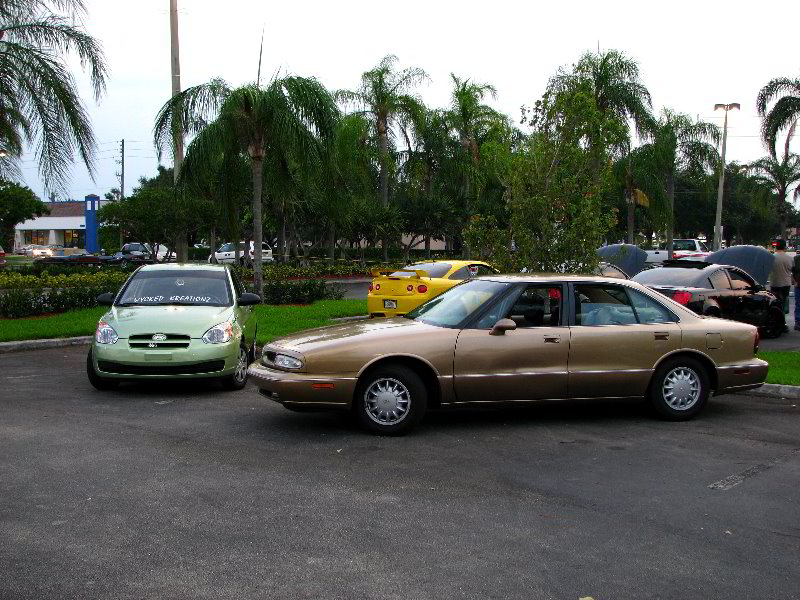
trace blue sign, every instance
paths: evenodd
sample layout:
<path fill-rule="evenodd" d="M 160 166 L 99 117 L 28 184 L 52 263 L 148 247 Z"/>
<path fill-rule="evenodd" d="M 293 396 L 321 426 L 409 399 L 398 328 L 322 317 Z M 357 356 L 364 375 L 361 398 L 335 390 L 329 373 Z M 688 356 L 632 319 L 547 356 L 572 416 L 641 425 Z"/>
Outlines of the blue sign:
<path fill-rule="evenodd" d="M 86 247 L 87 253 L 94 253 L 98 252 L 97 225 L 96 212 L 99 207 L 99 196 L 93 194 L 85 196 Z"/>

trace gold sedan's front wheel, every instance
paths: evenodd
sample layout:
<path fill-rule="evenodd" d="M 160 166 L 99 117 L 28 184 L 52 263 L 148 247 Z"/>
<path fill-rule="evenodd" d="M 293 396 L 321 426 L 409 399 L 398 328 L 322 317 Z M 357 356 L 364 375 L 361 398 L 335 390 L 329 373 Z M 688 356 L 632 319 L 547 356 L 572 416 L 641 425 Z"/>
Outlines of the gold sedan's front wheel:
<path fill-rule="evenodd" d="M 421 378 L 412 370 L 402 365 L 389 364 L 375 368 L 364 375 L 359 383 L 354 400 L 354 409 L 356 417 L 364 428 L 379 435 L 401 435 L 406 433 L 416 425 L 423 417 L 427 406 L 427 390 Z"/>

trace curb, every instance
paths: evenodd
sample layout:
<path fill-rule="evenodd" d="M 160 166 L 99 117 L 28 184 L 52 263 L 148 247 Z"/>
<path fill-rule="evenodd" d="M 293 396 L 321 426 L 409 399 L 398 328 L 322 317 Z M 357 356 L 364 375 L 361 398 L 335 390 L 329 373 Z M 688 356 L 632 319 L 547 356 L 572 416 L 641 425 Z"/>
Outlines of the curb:
<path fill-rule="evenodd" d="M 765 384 L 755 389 L 738 392 L 736 393 L 743 395 L 768 397 L 773 398 L 779 398 L 783 399 L 787 398 L 794 399 L 800 399 L 800 386 L 796 386 L 775 384 Z"/>
<path fill-rule="evenodd" d="M 57 338 L 49 339 L 27 340 L 7 342 L 0 343 L 0 354 L 14 352 L 26 351 L 40 349 L 87 345 L 91 343 L 92 336 L 79 336 L 81 337 Z"/>

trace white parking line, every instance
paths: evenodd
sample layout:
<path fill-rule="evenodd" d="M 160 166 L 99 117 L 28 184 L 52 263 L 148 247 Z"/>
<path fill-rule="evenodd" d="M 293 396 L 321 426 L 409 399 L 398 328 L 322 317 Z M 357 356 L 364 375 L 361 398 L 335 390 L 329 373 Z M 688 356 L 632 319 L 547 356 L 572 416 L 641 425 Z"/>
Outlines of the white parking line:
<path fill-rule="evenodd" d="M 740 484 L 746 479 L 771 468 L 785 461 L 800 452 L 800 448 L 796 448 L 784 456 L 778 457 L 766 463 L 762 463 L 749 468 L 708 485 L 710 489 L 725 491 L 730 489 Z"/>

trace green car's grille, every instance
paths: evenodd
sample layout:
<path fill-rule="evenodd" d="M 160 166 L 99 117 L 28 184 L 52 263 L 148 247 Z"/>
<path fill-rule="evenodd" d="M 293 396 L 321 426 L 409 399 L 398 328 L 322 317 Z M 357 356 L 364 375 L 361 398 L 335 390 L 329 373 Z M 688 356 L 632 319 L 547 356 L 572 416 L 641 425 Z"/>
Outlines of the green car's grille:
<path fill-rule="evenodd" d="M 188 348 L 190 343 L 190 336 L 181 334 L 135 334 L 130 336 L 129 341 L 129 347 L 139 349 L 175 349 Z"/>
<path fill-rule="evenodd" d="M 205 373 L 210 373 L 223 370 L 225 365 L 225 360 L 216 360 L 184 365 L 132 365 L 110 361 L 98 361 L 98 367 L 100 371 L 123 375 L 185 375 Z"/>

